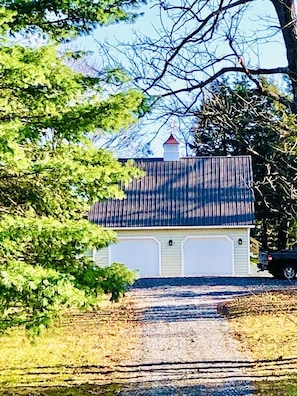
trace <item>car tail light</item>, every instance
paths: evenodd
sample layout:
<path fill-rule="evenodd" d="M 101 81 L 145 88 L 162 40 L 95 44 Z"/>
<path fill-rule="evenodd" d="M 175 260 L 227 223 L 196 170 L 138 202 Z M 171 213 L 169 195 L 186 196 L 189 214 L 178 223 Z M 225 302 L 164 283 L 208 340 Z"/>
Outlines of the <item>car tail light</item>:
<path fill-rule="evenodd" d="M 272 259 L 272 255 L 268 254 L 267 257 L 267 261 L 272 261 L 273 257 Z"/>

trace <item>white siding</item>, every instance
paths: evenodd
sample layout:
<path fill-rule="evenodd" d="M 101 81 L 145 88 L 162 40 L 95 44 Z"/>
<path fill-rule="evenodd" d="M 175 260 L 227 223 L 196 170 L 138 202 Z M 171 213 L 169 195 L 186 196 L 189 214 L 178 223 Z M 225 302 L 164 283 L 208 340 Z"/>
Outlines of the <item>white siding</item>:
<path fill-rule="evenodd" d="M 249 250 L 249 228 L 194 228 L 192 229 L 158 229 L 124 230 L 116 230 L 118 237 L 140 237 L 154 237 L 161 243 L 161 276 L 166 277 L 182 276 L 182 242 L 189 236 L 228 236 L 234 243 L 234 274 L 240 276 L 249 274 Z M 108 265 L 109 261 L 108 256 L 108 247 L 95 253 L 94 258 L 98 265 Z M 169 240 L 173 240 L 173 245 L 169 247 Z M 242 245 L 238 244 L 238 239 L 242 239 Z"/>
<path fill-rule="evenodd" d="M 99 266 L 107 266 L 109 263 L 109 252 L 108 248 L 103 248 L 105 249 L 96 250 L 93 256 L 95 263 Z"/>
<path fill-rule="evenodd" d="M 84 254 L 86 257 L 93 258 L 94 251 L 90 249 L 87 249 L 87 250 Z"/>

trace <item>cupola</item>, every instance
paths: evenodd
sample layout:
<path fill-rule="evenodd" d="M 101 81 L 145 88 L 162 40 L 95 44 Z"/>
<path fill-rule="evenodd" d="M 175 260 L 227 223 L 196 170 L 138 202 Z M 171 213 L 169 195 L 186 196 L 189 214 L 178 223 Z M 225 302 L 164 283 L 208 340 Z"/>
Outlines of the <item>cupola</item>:
<path fill-rule="evenodd" d="M 179 144 L 179 143 L 172 134 L 168 138 L 163 145 L 164 149 L 164 161 L 180 161 Z"/>

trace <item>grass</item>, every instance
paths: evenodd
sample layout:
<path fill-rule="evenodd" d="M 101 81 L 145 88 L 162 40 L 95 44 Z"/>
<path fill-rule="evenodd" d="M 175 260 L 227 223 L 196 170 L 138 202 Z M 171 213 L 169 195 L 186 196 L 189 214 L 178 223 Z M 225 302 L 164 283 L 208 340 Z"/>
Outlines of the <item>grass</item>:
<path fill-rule="evenodd" d="M 1 346 L 0 365 L 0 395 L 31 395 L 58 396 L 113 395 L 120 390 L 121 385 L 114 382 L 113 374 L 118 364 L 128 360 L 136 347 L 139 337 L 139 328 L 128 300 L 124 299 L 122 302 L 114 304 L 107 301 L 96 311 L 85 313 L 75 313 L 66 315 L 32 344 L 23 330 L 13 330 L 8 336 L 0 338 Z M 219 311 L 229 319 L 232 334 L 238 342 L 238 346 L 246 351 L 254 363 L 249 367 L 250 375 L 259 379 L 255 384 L 257 396 L 297 396 L 297 288 L 284 291 L 276 291 L 237 298 L 220 306 Z"/>
<path fill-rule="evenodd" d="M 238 342 L 238 347 L 245 351 L 250 358 L 254 362 L 248 370 L 250 375 L 259 380 L 255 382 L 256 395 L 261 396 L 297 396 L 297 289 L 289 289 L 285 291 L 277 291 L 269 292 L 242 297 L 226 303 L 219 307 L 219 311 L 228 317 L 232 333 L 234 337 Z"/>
<path fill-rule="evenodd" d="M 255 384 L 255 388 L 256 394 L 258 396 L 296 396 L 297 394 L 297 379 L 291 378 L 292 379 L 288 378 L 284 380 L 268 381 L 261 381 Z"/>
<path fill-rule="evenodd" d="M 233 300 L 221 307 L 229 319 L 232 331 L 235 338 L 240 341 L 241 347 L 249 351 L 256 360 L 277 360 L 282 359 L 297 358 L 297 290 L 293 289 L 292 290 L 268 292 L 244 297 Z"/>
<path fill-rule="evenodd" d="M 112 382 L 113 371 L 119 361 L 124 361 L 128 359 L 135 345 L 138 329 L 133 320 L 133 312 L 126 301 L 119 303 L 106 302 L 96 311 L 85 313 L 75 313 L 66 315 L 50 329 L 45 330 L 44 334 L 33 343 L 28 338 L 25 332 L 20 329 L 14 329 L 6 336 L 1 338 L 0 371 L 0 388 L 3 389 L 18 386 L 34 387 L 39 386 L 45 387 L 69 384 L 82 384 L 95 382 L 100 385 L 100 381 L 104 383 Z M 127 340 L 123 344 L 123 339 Z"/>

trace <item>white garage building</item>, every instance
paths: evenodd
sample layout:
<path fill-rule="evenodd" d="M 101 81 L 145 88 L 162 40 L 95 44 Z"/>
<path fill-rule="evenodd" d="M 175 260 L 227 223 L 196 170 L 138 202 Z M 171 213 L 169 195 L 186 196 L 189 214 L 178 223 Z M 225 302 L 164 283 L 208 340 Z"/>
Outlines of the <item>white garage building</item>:
<path fill-rule="evenodd" d="M 250 263 L 249 234 L 254 222 L 251 160 L 250 156 L 218 157 L 199 157 L 179 158 L 178 141 L 171 135 L 164 145 L 164 158 L 136 159 L 136 165 L 145 170 L 146 175 L 125 187 L 126 200 L 111 200 L 94 204 L 89 214 L 89 219 L 97 224 L 114 229 L 118 236 L 118 243 L 94 253 L 94 259 L 100 265 L 107 265 L 113 262 L 122 262 L 132 269 L 137 269 L 141 277 L 202 276 L 243 276 L 249 273 Z"/>

